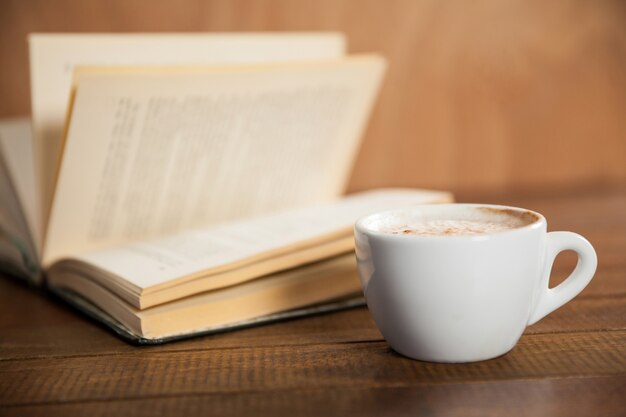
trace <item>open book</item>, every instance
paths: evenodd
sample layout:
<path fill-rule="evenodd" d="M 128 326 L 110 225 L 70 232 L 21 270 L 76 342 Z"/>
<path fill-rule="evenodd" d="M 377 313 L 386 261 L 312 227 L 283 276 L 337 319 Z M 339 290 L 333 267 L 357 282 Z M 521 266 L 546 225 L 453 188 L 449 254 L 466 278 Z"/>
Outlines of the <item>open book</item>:
<path fill-rule="evenodd" d="M 225 35 L 31 35 L 32 119 L 0 122 L 0 265 L 3 270 L 39 283 L 125 337 L 146 344 L 353 305 L 360 290 L 353 257 L 352 223 L 361 215 L 393 207 L 451 200 L 448 193 L 417 190 L 379 190 L 341 198 L 384 71 L 384 60 L 375 54 L 344 56 L 344 39 L 337 34 Z"/>

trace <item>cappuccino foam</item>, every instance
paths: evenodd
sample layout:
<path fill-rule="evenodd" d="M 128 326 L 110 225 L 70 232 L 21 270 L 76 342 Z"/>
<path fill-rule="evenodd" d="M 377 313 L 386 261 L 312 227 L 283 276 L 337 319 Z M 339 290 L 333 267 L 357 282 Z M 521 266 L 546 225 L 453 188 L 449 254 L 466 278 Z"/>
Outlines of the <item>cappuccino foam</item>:
<path fill-rule="evenodd" d="M 393 234 L 424 236 L 467 236 L 491 234 L 522 227 L 531 224 L 539 219 L 538 215 L 529 211 L 517 210 L 506 208 L 484 206 L 470 207 L 461 210 L 453 205 L 439 209 L 436 205 L 418 212 L 401 211 L 389 217 L 379 218 L 372 226 L 381 232 Z"/>
<path fill-rule="evenodd" d="M 448 219 L 446 220 L 430 220 L 403 226 L 386 231 L 393 234 L 415 235 L 422 236 L 451 236 L 478 235 L 494 233 L 516 228 L 522 226 L 519 221 L 514 219 L 499 221 L 452 220 Z"/>

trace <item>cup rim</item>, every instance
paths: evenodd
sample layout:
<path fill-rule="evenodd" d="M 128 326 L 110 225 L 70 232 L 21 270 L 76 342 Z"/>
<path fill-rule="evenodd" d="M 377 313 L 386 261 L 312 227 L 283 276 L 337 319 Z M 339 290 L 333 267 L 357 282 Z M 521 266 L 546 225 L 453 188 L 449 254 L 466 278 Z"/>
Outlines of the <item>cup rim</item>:
<path fill-rule="evenodd" d="M 547 225 L 547 221 L 542 214 L 535 211 L 519 207 L 493 204 L 469 203 L 435 203 L 431 204 L 424 204 L 400 207 L 368 214 L 360 218 L 355 222 L 354 229 L 360 233 L 368 235 L 377 236 L 393 239 L 403 239 L 420 240 L 424 239 L 433 240 L 480 240 L 491 239 L 495 237 L 503 237 L 539 228 L 543 225 Z M 364 223 L 375 217 L 385 216 L 397 212 L 416 210 L 426 207 L 431 208 L 436 206 L 445 207 L 490 208 L 500 210 L 510 210 L 522 213 L 529 213 L 537 217 L 535 221 L 522 226 L 500 231 L 473 235 L 425 235 L 403 234 L 394 234 L 375 230 L 367 227 Z"/>

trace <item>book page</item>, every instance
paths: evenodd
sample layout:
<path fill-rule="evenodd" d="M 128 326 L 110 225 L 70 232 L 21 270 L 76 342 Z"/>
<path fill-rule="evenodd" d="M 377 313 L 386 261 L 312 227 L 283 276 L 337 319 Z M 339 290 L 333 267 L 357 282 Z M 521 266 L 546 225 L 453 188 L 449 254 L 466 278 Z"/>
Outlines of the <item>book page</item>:
<path fill-rule="evenodd" d="M 33 158 L 31 122 L 29 118 L 0 119 L 0 153 L 4 158 L 4 162 L 7 174 L 14 190 L 15 195 L 11 197 L 2 195 L 2 200 L 5 205 L 15 203 L 19 209 L 27 224 L 29 238 L 39 251 L 42 243 L 42 229 L 38 212 L 39 205 L 35 182 L 35 175 Z M 16 201 L 6 201 L 10 199 L 16 199 Z"/>
<path fill-rule="evenodd" d="M 238 328 L 242 326 L 332 311 L 364 304 L 362 298 L 357 296 L 360 291 L 360 285 L 352 253 L 290 270 L 284 271 L 256 280 L 216 291 L 206 292 L 144 310 L 135 308 L 97 283 L 88 279 L 79 271 L 66 270 L 61 273 L 52 273 L 49 282 L 51 291 L 79 309 L 114 328 L 117 333 L 136 341 L 138 337 L 165 342 L 164 337 L 169 338 Z"/>
<path fill-rule="evenodd" d="M 19 199 L 6 162 L 2 146 L 0 146 L 0 271 L 10 273 L 36 282 L 40 278 L 36 252 Z"/>
<path fill-rule="evenodd" d="M 228 266 L 239 267 L 247 260 L 258 261 L 282 253 L 288 253 L 297 247 L 343 236 L 351 236 L 354 223 L 360 217 L 383 210 L 420 204 L 452 201 L 449 193 L 418 190 L 391 189 L 360 193 L 327 203 L 227 223 L 158 239 L 72 256 L 72 260 L 82 261 L 115 275 L 142 291 L 203 271 L 207 275 L 213 270 L 225 271 Z"/>
<path fill-rule="evenodd" d="M 197 228 L 232 219 L 325 201 L 343 193 L 360 138 L 384 72 L 384 61 L 377 54 L 313 63 L 231 67 L 204 67 L 142 71 L 121 70 L 117 73 L 90 70 L 79 75 L 76 93 L 44 249 L 45 264 L 67 255 Z"/>
<path fill-rule="evenodd" d="M 59 157 L 60 147 L 66 116 L 73 71 L 77 65 L 182 65 L 203 64 L 250 63 L 327 59 L 337 58 L 343 55 L 345 50 L 345 40 L 340 33 L 251 33 L 239 34 L 221 33 L 199 34 L 33 34 L 29 36 L 31 77 L 32 113 L 34 129 L 37 182 L 41 196 L 40 216 L 44 222 L 48 214 Z"/>

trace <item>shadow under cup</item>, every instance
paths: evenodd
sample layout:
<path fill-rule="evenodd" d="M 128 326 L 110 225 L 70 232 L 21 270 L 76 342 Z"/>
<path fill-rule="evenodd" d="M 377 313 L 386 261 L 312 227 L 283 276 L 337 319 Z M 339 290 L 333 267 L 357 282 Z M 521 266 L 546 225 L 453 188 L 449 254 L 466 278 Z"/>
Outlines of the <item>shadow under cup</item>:
<path fill-rule="evenodd" d="M 518 208 L 488 205 L 445 204 L 419 206 L 379 213 L 360 219 L 355 226 L 357 263 L 362 286 L 368 307 L 383 336 L 395 351 L 415 359 L 438 362 L 466 362 L 488 359 L 504 354 L 514 347 L 525 328 L 568 301 L 581 291 L 592 278 L 597 262 L 592 246 L 581 236 L 568 232 L 547 233 L 546 219 L 538 213 Z M 568 248 L 579 254 L 579 263 L 572 275 L 556 288 L 548 289 L 549 274 L 555 255 Z M 448 230 L 449 223 L 458 225 L 503 223 L 501 230 L 468 235 L 462 230 Z M 436 224 L 435 229 L 423 230 L 423 224 Z M 419 235 L 410 232 L 422 228 Z"/>

